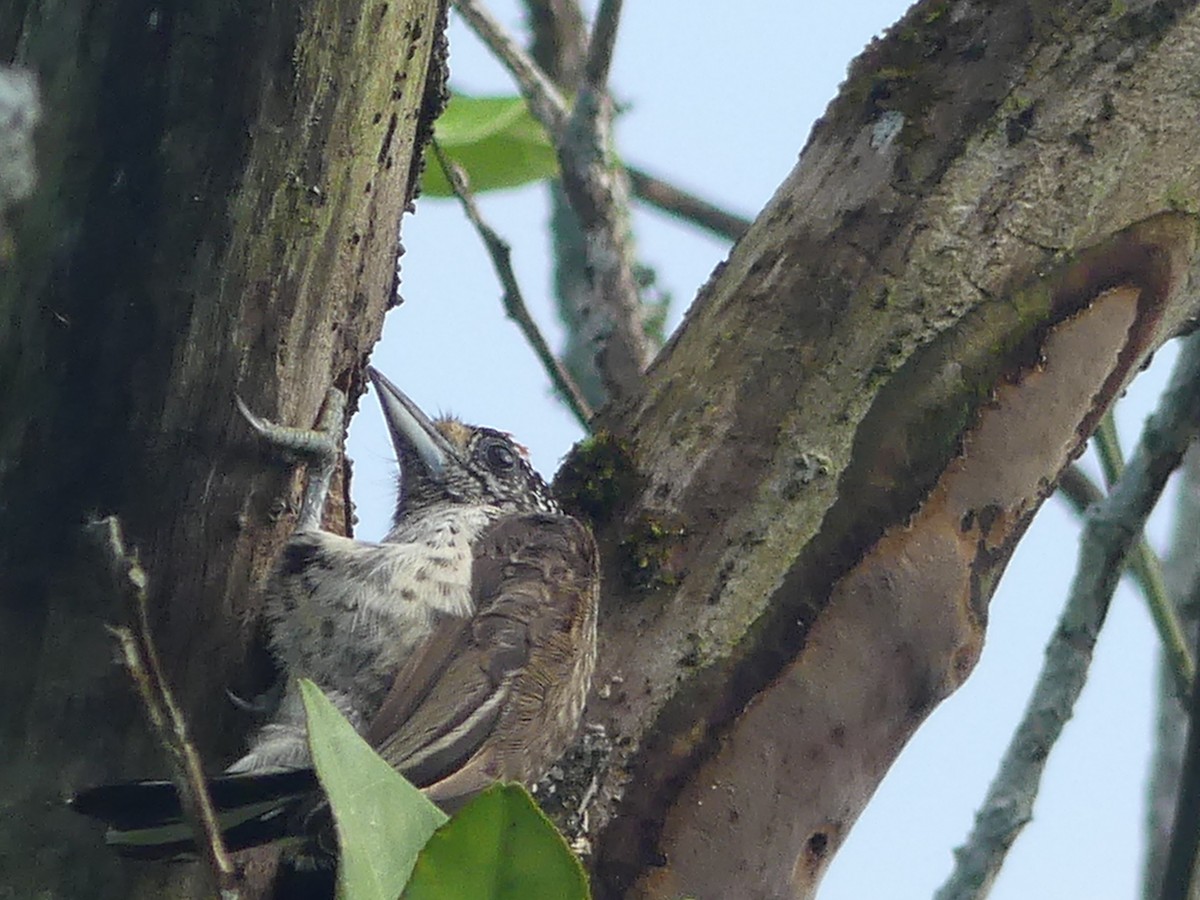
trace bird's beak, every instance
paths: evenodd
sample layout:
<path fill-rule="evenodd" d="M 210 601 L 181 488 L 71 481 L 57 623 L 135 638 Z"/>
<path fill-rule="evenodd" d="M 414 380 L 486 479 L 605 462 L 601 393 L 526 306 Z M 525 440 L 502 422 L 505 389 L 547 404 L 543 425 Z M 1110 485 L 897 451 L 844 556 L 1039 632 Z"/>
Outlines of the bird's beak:
<path fill-rule="evenodd" d="M 424 465 L 433 481 L 445 480 L 448 465 L 456 456 L 454 449 L 433 423 L 416 405 L 413 401 L 376 369 L 368 366 L 367 371 L 376 389 L 396 452 L 402 460 L 415 455 Z"/>

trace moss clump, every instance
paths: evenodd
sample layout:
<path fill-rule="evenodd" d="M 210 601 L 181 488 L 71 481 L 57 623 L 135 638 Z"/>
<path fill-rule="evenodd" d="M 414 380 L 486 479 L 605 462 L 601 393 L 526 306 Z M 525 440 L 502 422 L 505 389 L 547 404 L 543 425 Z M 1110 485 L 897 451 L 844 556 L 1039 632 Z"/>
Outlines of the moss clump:
<path fill-rule="evenodd" d="M 643 512 L 625 529 L 623 538 L 619 546 L 619 566 L 621 575 L 626 584 L 637 591 L 652 592 L 660 588 L 676 586 L 681 581 L 677 558 L 687 531 L 677 516 Z"/>
<path fill-rule="evenodd" d="M 554 479 L 553 492 L 565 511 L 574 516 L 585 519 L 597 528 L 611 522 L 620 510 L 637 494 L 640 483 L 629 442 L 606 431 L 602 431 L 574 446 Z"/>
<path fill-rule="evenodd" d="M 1174 181 L 1167 188 L 1164 200 L 1167 207 L 1173 211 L 1194 214 L 1200 209 L 1200 205 L 1188 186 Z"/>

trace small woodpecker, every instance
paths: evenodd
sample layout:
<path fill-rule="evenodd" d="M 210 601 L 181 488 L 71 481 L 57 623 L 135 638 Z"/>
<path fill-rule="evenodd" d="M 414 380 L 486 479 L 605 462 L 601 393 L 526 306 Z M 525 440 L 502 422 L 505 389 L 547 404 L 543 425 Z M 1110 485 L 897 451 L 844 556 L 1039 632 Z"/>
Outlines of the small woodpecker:
<path fill-rule="evenodd" d="M 308 501 L 267 586 L 265 607 L 271 646 L 287 682 L 271 721 L 255 734 L 245 755 L 209 784 L 229 849 L 237 850 L 288 837 L 307 836 L 307 855 L 327 856 L 332 852 L 328 812 L 311 765 L 297 678 L 311 678 L 382 757 L 449 812 L 497 779 L 532 784 L 565 752 L 578 729 L 595 662 L 599 574 L 596 547 L 588 527 L 562 512 L 521 448 L 507 434 L 445 418 L 431 420 L 381 373 L 369 368 L 401 466 L 400 486 L 392 530 L 377 544 L 320 531 L 320 515 L 337 446 L 327 435 L 275 426 L 241 408 L 257 431 L 281 448 L 317 456 L 319 465 L 310 464 Z M 92 788 L 71 799 L 73 809 L 108 823 L 107 841 L 122 855 L 144 859 L 189 858 L 197 848 L 171 781 L 144 781 Z"/>

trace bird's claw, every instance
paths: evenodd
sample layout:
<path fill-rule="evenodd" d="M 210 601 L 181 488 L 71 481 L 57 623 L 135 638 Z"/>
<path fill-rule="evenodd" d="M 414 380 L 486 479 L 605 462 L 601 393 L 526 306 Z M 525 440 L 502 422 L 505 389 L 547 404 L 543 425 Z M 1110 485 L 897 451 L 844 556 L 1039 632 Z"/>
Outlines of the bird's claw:
<path fill-rule="evenodd" d="M 288 457 L 311 464 L 332 464 L 338 456 L 340 430 L 344 415 L 346 396 L 339 388 L 331 387 L 328 393 L 317 425 L 310 429 L 287 426 L 273 422 L 255 414 L 238 395 L 233 396 L 239 412 L 252 428 L 268 443 Z"/>
<path fill-rule="evenodd" d="M 239 710 L 257 716 L 266 716 L 275 710 L 278 706 L 282 691 L 278 685 L 270 690 L 252 699 L 248 700 L 242 697 L 229 688 L 224 689 L 226 696 L 233 706 Z"/>
<path fill-rule="evenodd" d="M 339 388 L 330 387 L 316 427 L 309 429 L 286 426 L 269 421 L 252 412 L 239 395 L 234 397 L 239 412 L 259 435 L 276 449 L 288 457 L 308 464 L 307 484 L 296 527 L 297 531 L 318 530 L 333 471 L 339 455 L 339 442 L 344 420 L 346 396 Z"/>

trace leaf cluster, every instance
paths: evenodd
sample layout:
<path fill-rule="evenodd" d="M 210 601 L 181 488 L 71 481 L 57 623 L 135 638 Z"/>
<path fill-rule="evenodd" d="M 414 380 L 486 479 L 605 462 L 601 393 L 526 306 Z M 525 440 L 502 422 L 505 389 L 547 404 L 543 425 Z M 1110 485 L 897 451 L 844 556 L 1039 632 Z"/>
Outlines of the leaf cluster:
<path fill-rule="evenodd" d="M 450 818 L 374 752 L 313 683 L 304 681 L 302 687 L 314 763 L 333 812 L 341 852 L 338 876 L 338 900 L 506 900 L 585 900 L 590 895 L 586 876 L 578 860 L 524 788 L 515 784 L 495 784 Z"/>

